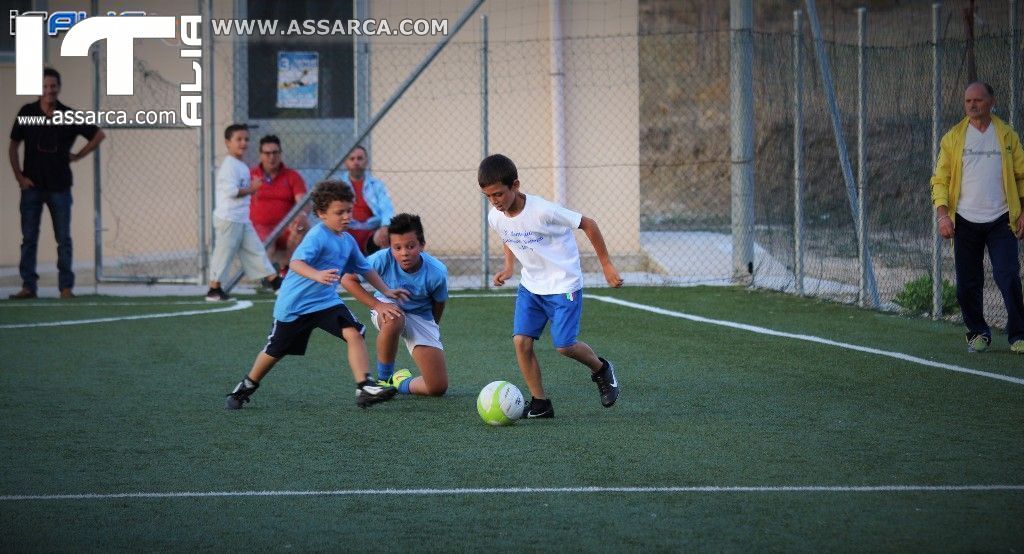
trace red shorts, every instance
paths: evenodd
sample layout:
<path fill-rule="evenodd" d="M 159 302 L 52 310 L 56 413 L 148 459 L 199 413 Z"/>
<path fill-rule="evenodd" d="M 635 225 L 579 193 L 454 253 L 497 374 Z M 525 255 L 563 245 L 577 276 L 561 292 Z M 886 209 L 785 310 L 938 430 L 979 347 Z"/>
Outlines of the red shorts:
<path fill-rule="evenodd" d="M 291 232 L 290 228 L 286 227 L 278 237 L 273 244 L 275 248 L 282 251 L 286 251 Z M 265 224 L 253 224 L 256 232 L 261 241 L 265 241 L 277 224 L 273 224 L 269 225 Z"/>

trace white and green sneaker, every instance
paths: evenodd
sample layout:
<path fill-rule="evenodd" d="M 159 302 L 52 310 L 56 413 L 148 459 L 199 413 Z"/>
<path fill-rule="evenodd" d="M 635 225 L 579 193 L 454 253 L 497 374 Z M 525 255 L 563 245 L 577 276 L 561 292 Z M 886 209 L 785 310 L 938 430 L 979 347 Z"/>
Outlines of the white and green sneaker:
<path fill-rule="evenodd" d="M 989 346 L 991 342 L 991 338 L 983 334 L 977 334 L 972 337 L 967 339 L 967 349 L 968 353 L 977 353 L 984 352 Z"/>
<path fill-rule="evenodd" d="M 1015 341 L 1010 345 L 1010 351 L 1017 354 L 1024 354 L 1024 338 L 1019 340 Z"/>

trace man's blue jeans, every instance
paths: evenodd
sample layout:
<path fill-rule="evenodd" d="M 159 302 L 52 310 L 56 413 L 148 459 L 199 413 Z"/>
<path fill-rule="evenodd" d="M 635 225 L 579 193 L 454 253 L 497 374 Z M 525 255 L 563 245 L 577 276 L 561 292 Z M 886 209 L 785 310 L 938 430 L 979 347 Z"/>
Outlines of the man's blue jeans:
<path fill-rule="evenodd" d="M 38 243 L 40 233 L 41 217 L 44 205 L 49 209 L 57 246 L 58 285 L 60 289 L 73 288 L 75 279 L 72 269 L 73 250 L 71 232 L 71 219 L 72 199 L 71 190 L 56 191 L 48 191 L 36 186 L 21 190 L 20 210 L 22 235 L 21 254 L 19 269 L 24 289 L 37 292 L 39 277 L 36 270 Z"/>
<path fill-rule="evenodd" d="M 957 282 L 957 297 L 969 335 L 983 334 L 991 337 L 991 331 L 983 316 L 984 252 L 987 247 L 993 270 L 993 278 L 1002 295 L 1008 315 L 1007 330 L 1009 342 L 1024 339 L 1024 294 L 1022 284 L 1018 241 L 1008 226 L 1008 213 L 993 221 L 988 223 L 973 223 L 957 215 L 955 223 L 954 244 L 954 253 Z"/>

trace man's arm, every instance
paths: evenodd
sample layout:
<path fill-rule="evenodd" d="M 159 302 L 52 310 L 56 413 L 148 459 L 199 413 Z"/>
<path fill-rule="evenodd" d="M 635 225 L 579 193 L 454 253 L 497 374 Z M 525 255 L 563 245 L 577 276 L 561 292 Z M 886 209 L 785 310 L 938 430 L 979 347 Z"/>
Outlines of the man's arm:
<path fill-rule="evenodd" d="M 9 160 L 15 178 L 19 184 L 20 188 L 25 189 L 33 187 L 34 183 L 27 177 L 23 174 L 18 154 L 18 151 L 21 141 L 17 140 L 11 139 L 9 143 Z"/>
<path fill-rule="evenodd" d="M 582 217 L 579 228 L 584 231 L 593 246 L 600 263 L 607 282 L 610 286 L 617 288 L 622 286 L 623 280 L 614 266 L 609 256 L 603 236 L 595 220 L 587 217 Z"/>
<path fill-rule="evenodd" d="M 1016 147 L 1013 152 L 1013 166 L 1014 178 L 1017 189 L 1017 193 L 1021 208 L 1021 212 L 1016 222 L 1015 229 L 1015 234 L 1018 239 L 1024 239 L 1024 149 L 1020 141 L 1019 136 L 1014 135 L 1016 139 Z"/>
<path fill-rule="evenodd" d="M 947 139 L 945 136 L 940 143 L 940 151 L 937 158 L 935 170 L 930 182 L 931 186 L 932 198 L 939 234 L 944 238 L 952 238 L 954 234 L 954 224 L 948 209 L 949 203 L 949 184 L 951 177 L 951 163 Z"/>
<path fill-rule="evenodd" d="M 78 153 L 72 154 L 69 158 L 72 163 L 85 157 L 97 148 L 100 143 L 105 139 L 105 134 L 100 128 L 93 137 Z"/>

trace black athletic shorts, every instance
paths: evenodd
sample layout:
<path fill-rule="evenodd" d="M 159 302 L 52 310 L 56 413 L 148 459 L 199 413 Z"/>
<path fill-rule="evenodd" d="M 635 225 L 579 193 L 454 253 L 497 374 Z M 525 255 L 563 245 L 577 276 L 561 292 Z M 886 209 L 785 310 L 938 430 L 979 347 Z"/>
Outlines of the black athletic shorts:
<path fill-rule="evenodd" d="M 323 310 L 302 315 L 290 322 L 274 321 L 263 353 L 278 359 L 286 355 L 304 355 L 311 334 L 314 328 L 319 328 L 336 337 L 343 338 L 340 331 L 347 327 L 355 327 L 361 335 L 365 335 L 365 328 L 344 304 L 339 304 Z"/>

